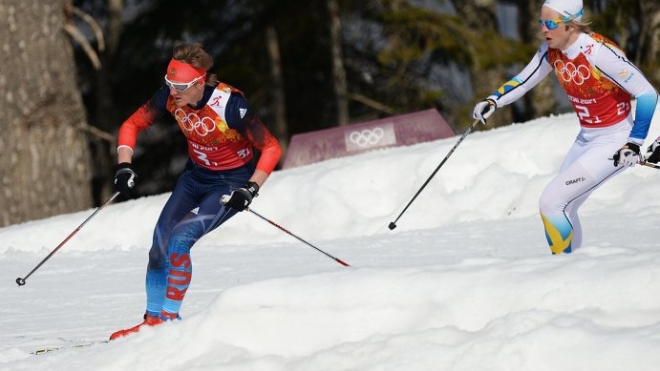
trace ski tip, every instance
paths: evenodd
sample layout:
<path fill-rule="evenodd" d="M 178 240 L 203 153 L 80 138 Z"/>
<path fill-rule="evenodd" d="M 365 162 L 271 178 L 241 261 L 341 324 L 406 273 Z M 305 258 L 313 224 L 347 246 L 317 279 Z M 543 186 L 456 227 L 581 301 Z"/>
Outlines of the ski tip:
<path fill-rule="evenodd" d="M 93 346 L 99 344 L 109 343 L 109 340 L 102 340 L 100 341 L 92 341 L 79 343 L 69 344 L 65 344 L 57 346 L 45 347 L 34 350 L 29 354 L 37 355 L 41 355 L 61 350 L 70 349 L 81 348 L 85 348 Z"/>
<path fill-rule="evenodd" d="M 51 348 L 45 348 L 37 349 L 31 352 L 31 354 L 36 355 L 43 355 L 43 354 L 57 350 L 59 350 L 59 348 L 55 347 Z"/>

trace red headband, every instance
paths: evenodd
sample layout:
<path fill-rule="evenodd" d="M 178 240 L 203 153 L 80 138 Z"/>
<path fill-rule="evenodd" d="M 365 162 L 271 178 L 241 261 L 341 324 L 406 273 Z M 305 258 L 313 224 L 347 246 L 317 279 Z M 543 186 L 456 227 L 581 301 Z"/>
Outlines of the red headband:
<path fill-rule="evenodd" d="M 167 68 L 167 79 L 179 82 L 186 83 L 190 82 L 197 78 L 206 74 L 206 69 L 198 68 L 186 63 L 173 59 L 172 58 Z M 201 82 L 205 79 L 200 79 Z"/>

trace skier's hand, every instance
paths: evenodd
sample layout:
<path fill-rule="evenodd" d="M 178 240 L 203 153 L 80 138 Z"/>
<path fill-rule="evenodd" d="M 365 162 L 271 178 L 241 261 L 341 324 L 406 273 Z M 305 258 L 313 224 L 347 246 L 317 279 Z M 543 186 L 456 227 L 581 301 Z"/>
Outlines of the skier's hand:
<path fill-rule="evenodd" d="M 632 167 L 639 162 L 640 158 L 640 147 L 636 143 L 629 142 L 616 152 L 613 156 L 613 163 L 615 167 L 620 166 L 618 165 Z"/>
<path fill-rule="evenodd" d="M 493 113 L 497 107 L 496 102 L 491 99 L 486 99 L 476 104 L 473 111 L 473 118 L 481 121 L 482 125 L 486 125 L 486 119 L 490 117 Z"/>
<path fill-rule="evenodd" d="M 258 196 L 259 187 L 257 183 L 253 182 L 248 182 L 245 186 L 237 189 L 233 191 L 228 195 L 223 195 L 221 199 L 221 203 L 224 204 L 226 210 L 227 209 L 231 208 L 238 211 L 242 211 L 246 210 L 251 203 L 254 197 Z"/>
<path fill-rule="evenodd" d="M 124 198 L 129 199 L 131 196 L 131 191 L 135 185 L 135 180 L 137 177 L 136 173 L 131 169 L 131 164 L 127 162 L 123 162 L 118 165 L 114 180 L 115 190 L 120 193 Z"/>
<path fill-rule="evenodd" d="M 659 143 L 657 138 L 647 149 L 646 157 L 645 161 L 656 164 L 660 161 L 660 141 Z"/>

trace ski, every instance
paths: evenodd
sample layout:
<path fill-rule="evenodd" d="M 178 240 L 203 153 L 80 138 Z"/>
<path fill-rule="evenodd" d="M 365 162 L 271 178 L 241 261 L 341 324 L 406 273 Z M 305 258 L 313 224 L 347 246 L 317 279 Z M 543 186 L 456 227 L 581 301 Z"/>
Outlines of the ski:
<path fill-rule="evenodd" d="M 89 347 L 94 345 L 108 343 L 110 340 L 103 340 L 101 341 L 94 341 L 84 342 L 72 344 L 67 344 L 59 346 L 46 347 L 38 348 L 31 352 L 31 354 L 36 355 L 41 355 L 56 351 L 68 349 L 82 348 Z"/>

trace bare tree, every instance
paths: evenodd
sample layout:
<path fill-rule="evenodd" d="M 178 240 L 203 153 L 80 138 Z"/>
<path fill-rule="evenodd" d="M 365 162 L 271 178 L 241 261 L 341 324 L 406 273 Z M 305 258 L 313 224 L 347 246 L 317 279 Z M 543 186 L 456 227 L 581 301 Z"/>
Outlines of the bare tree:
<path fill-rule="evenodd" d="M 272 25 L 266 28 L 266 39 L 267 47 L 271 68 L 271 75 L 273 87 L 273 107 L 275 119 L 275 128 L 274 133 L 281 145 L 285 154 L 288 146 L 289 134 L 286 119 L 286 104 L 280 50 L 276 28 Z"/>
<path fill-rule="evenodd" d="M 337 108 L 337 116 L 338 126 L 348 125 L 350 119 L 349 115 L 347 93 L 347 86 L 346 75 L 343 64 L 341 49 L 341 22 L 340 22 L 338 5 L 336 0 L 328 0 L 327 4 L 330 20 L 330 35 L 331 51 L 333 71 L 333 81 L 336 98 Z"/>
<path fill-rule="evenodd" d="M 0 195 L 0 225 L 4 226 L 25 221 L 83 209 L 91 206 L 89 179 L 90 161 L 85 133 L 86 120 L 82 102 L 76 83 L 74 59 L 70 40 L 65 31 L 64 1 L 12 0 L 0 0 L 0 44 L 4 46 L 0 62 L 0 109 L 4 116 L 0 124 L 3 134 L 0 138 L 0 177 L 2 184 Z"/>
<path fill-rule="evenodd" d="M 107 38 L 107 48 L 99 48 L 102 67 L 95 70 L 95 81 L 94 88 L 95 92 L 96 108 L 95 112 L 90 113 L 90 120 L 93 124 L 103 135 L 96 135 L 90 138 L 91 155 L 95 164 L 92 175 L 92 190 L 95 205 L 100 204 L 103 200 L 108 198 L 113 191 L 112 184 L 114 173 L 116 142 L 114 138 L 110 139 L 106 133 L 114 133 L 120 120 L 117 116 L 111 75 L 119 48 L 119 42 L 123 27 L 121 18 L 124 10 L 123 0 L 107 0 L 107 17 L 103 35 L 96 37 L 97 42 Z"/>

